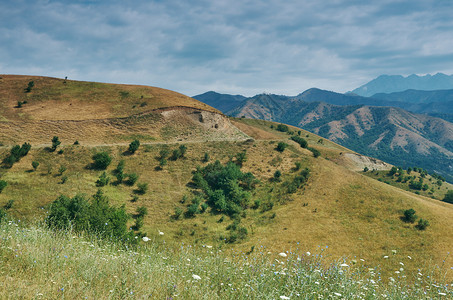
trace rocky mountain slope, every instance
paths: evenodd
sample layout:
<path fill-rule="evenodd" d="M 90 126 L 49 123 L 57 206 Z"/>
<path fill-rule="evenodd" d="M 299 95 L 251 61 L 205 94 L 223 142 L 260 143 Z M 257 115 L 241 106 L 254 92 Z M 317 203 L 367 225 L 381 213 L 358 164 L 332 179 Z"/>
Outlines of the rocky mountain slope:
<path fill-rule="evenodd" d="M 453 168 L 453 124 L 444 120 L 424 115 L 414 114 L 399 108 L 358 105 L 350 105 L 346 106 L 334 105 L 323 102 L 309 102 L 303 101 L 304 97 L 294 98 L 272 95 L 258 95 L 248 99 L 230 113 L 235 116 L 242 116 L 281 122 L 301 127 L 337 142 L 360 153 L 379 158 L 394 165 L 409 166 L 420 166 L 447 176 L 452 180 Z"/>

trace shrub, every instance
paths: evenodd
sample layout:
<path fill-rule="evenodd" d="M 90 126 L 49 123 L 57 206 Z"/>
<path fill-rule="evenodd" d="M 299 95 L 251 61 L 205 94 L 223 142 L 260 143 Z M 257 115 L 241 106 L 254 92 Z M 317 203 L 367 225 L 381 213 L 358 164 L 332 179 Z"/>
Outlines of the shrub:
<path fill-rule="evenodd" d="M 124 206 L 118 208 L 110 206 L 108 199 L 103 194 L 99 189 L 96 194 L 91 197 L 90 201 L 86 199 L 83 195 L 77 195 L 72 198 L 62 195 L 57 198 L 50 206 L 49 213 L 45 221 L 50 228 L 59 229 L 71 229 L 79 232 L 84 231 L 93 233 L 106 238 L 110 237 L 116 240 L 131 241 L 135 241 L 127 229 L 127 222 L 129 217 L 125 210 Z"/>
<path fill-rule="evenodd" d="M 159 153 L 161 161 L 162 159 L 166 159 L 167 158 L 169 154 L 169 150 L 167 149 L 161 149 Z"/>
<path fill-rule="evenodd" d="M 277 151 L 282 152 L 288 147 L 288 144 L 287 144 L 283 142 L 279 142 L 276 148 Z"/>
<path fill-rule="evenodd" d="M 161 158 L 159 161 L 159 165 L 160 169 L 163 169 L 164 166 L 167 165 L 167 160 L 165 158 Z"/>
<path fill-rule="evenodd" d="M 294 170 L 297 171 L 301 169 L 302 165 L 302 163 L 300 162 L 295 162 L 295 165 Z"/>
<path fill-rule="evenodd" d="M 101 170 L 105 170 L 110 164 L 112 159 L 111 158 L 108 152 L 102 151 L 104 152 L 99 152 L 94 155 L 93 155 L 92 159 L 94 160 L 93 167 L 95 169 Z"/>
<path fill-rule="evenodd" d="M 247 157 L 245 149 L 244 151 L 240 152 L 235 155 L 236 160 L 235 162 L 238 166 L 242 167 L 245 162 L 247 161 Z"/>
<path fill-rule="evenodd" d="M 10 207 L 11 209 L 14 203 L 14 200 L 12 199 L 10 200 L 8 200 L 8 201 L 4 206 L 3 208 L 6 210 L 10 209 Z"/>
<path fill-rule="evenodd" d="M 36 161 L 33 161 L 32 164 L 33 169 L 36 171 L 40 163 Z"/>
<path fill-rule="evenodd" d="M 60 139 L 56 136 L 54 136 L 51 141 L 52 143 L 51 150 L 53 153 L 56 149 L 61 143 L 62 142 L 58 140 Z"/>
<path fill-rule="evenodd" d="M 453 190 L 449 190 L 446 194 L 443 200 L 444 202 L 451 203 L 453 204 Z"/>
<path fill-rule="evenodd" d="M 61 180 L 61 184 L 67 183 L 66 182 L 68 178 L 68 176 L 66 175 L 62 177 Z"/>
<path fill-rule="evenodd" d="M 107 176 L 106 172 L 103 172 L 100 176 L 98 180 L 96 182 L 96 186 L 98 187 L 102 187 L 108 185 L 110 181 L 110 177 Z"/>
<path fill-rule="evenodd" d="M 369 169 L 366 165 L 363 170 L 363 172 L 365 172 L 369 171 Z"/>
<path fill-rule="evenodd" d="M 183 158 L 184 157 L 187 150 L 187 147 L 184 145 L 180 145 L 179 148 L 179 158 Z"/>
<path fill-rule="evenodd" d="M 63 173 L 68 169 L 64 166 L 60 166 L 59 170 L 58 171 L 60 176 L 64 174 Z"/>
<path fill-rule="evenodd" d="M 288 126 L 283 124 L 278 124 L 276 129 L 279 131 L 284 132 L 288 132 L 289 130 Z"/>
<path fill-rule="evenodd" d="M 125 162 L 124 160 L 120 160 L 116 168 L 113 172 L 116 174 L 117 173 L 123 173 L 124 171 Z"/>
<path fill-rule="evenodd" d="M 208 153 L 206 152 L 205 152 L 203 157 L 202 162 L 206 162 L 205 163 L 209 161 L 210 158 Z"/>
<path fill-rule="evenodd" d="M 282 174 L 280 170 L 276 170 L 273 176 L 273 181 L 278 182 L 282 181 L 281 180 L 281 178 Z"/>
<path fill-rule="evenodd" d="M 318 150 L 312 147 L 310 147 L 306 148 L 312 152 L 314 157 L 316 158 L 320 156 L 321 154 L 322 153 Z"/>
<path fill-rule="evenodd" d="M 147 215 L 148 212 L 146 207 L 142 206 L 141 206 L 136 209 L 137 213 L 137 216 L 138 218 L 143 217 L 146 215 Z"/>
<path fill-rule="evenodd" d="M 415 227 L 420 230 L 424 230 L 429 226 L 429 222 L 427 220 L 420 218 L 417 225 Z"/>
<path fill-rule="evenodd" d="M 4 188 L 8 185 L 6 181 L 4 180 L 0 180 L 0 193 L 2 192 Z"/>
<path fill-rule="evenodd" d="M 126 182 L 127 185 L 132 186 L 136 183 L 139 177 L 139 175 L 135 173 L 130 173 L 132 174 L 128 174 L 128 178 Z"/>
<path fill-rule="evenodd" d="M 140 145 L 140 141 L 137 139 L 133 141 L 129 144 L 128 152 L 132 153 L 133 154 L 137 151 Z"/>
<path fill-rule="evenodd" d="M 181 215 L 182 215 L 183 211 L 180 207 L 176 207 L 174 210 L 174 212 L 173 219 L 177 220 L 180 219 Z"/>
<path fill-rule="evenodd" d="M 144 194 L 148 191 L 148 183 L 138 183 L 137 186 L 136 193 L 143 195 Z"/>
<path fill-rule="evenodd" d="M 307 148 L 308 146 L 308 142 L 304 139 L 298 136 L 292 136 L 291 139 L 292 140 L 299 144 L 301 148 Z"/>
<path fill-rule="evenodd" d="M 144 217 L 137 217 L 135 220 L 135 225 L 134 223 L 133 229 L 136 231 L 140 230 L 143 227 L 144 223 Z"/>
<path fill-rule="evenodd" d="M 411 208 L 404 211 L 402 219 L 405 222 L 410 223 L 414 223 L 417 218 L 415 210 Z"/>

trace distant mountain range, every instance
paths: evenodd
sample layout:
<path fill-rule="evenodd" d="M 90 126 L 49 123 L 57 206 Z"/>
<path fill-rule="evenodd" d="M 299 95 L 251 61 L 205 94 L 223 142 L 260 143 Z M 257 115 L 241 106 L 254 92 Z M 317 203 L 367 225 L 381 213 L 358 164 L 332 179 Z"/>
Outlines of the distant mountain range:
<path fill-rule="evenodd" d="M 297 126 L 308 130 L 363 154 L 378 158 L 395 165 L 404 167 L 417 166 L 439 173 L 453 181 L 453 124 L 447 121 L 426 115 L 414 114 L 400 108 L 362 105 L 336 105 L 324 102 L 306 101 L 306 97 L 292 97 L 264 94 L 246 99 L 238 107 L 227 113 L 233 116 L 269 120 Z M 309 93 L 311 98 L 319 91 L 320 95 L 335 97 L 335 93 L 312 89 Z"/>
<path fill-rule="evenodd" d="M 406 77 L 399 75 L 382 75 L 371 81 L 353 90 L 351 93 L 362 96 L 372 96 L 378 93 L 389 93 L 405 91 L 409 89 L 432 91 L 430 90 L 438 90 L 453 89 L 453 75 L 446 75 L 442 73 L 438 73 L 433 76 L 429 74 L 423 76 L 419 76 L 414 74 Z"/>
<path fill-rule="evenodd" d="M 220 94 L 213 91 L 210 91 L 205 93 L 192 97 L 193 98 L 211 106 L 223 112 L 229 111 L 238 105 L 242 101 L 246 99 L 246 97 L 239 95 Z"/>
<path fill-rule="evenodd" d="M 297 126 L 311 131 L 360 153 L 378 158 L 398 166 L 418 166 L 441 174 L 453 182 L 453 124 L 449 121 L 453 120 L 453 90 L 426 91 L 408 90 L 402 92 L 373 94 L 373 97 L 365 97 L 352 94 L 343 94 L 312 88 L 296 96 L 290 96 L 267 94 L 263 94 L 241 100 L 242 96 L 230 101 L 228 95 L 221 94 L 223 98 L 206 100 L 207 96 L 216 96 L 212 92 L 204 97 L 194 96 L 194 98 L 206 103 L 217 103 L 215 107 L 227 114 L 235 116 L 275 121 Z M 228 110 L 222 110 L 218 104 L 228 107 L 224 101 L 228 101 L 233 108 Z"/>

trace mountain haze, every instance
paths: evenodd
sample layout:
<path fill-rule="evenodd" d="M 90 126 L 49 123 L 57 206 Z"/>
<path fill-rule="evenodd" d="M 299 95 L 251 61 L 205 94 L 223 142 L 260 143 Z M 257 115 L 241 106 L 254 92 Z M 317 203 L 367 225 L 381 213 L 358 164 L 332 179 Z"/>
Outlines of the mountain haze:
<path fill-rule="evenodd" d="M 371 96 L 378 93 L 390 93 L 404 91 L 409 89 L 422 90 L 436 90 L 453 89 L 453 75 L 446 75 L 442 73 L 438 73 L 434 75 L 428 74 L 424 76 L 420 76 L 413 74 L 406 77 L 399 75 L 382 75 L 359 87 L 353 90 L 351 93 L 363 96 Z"/>

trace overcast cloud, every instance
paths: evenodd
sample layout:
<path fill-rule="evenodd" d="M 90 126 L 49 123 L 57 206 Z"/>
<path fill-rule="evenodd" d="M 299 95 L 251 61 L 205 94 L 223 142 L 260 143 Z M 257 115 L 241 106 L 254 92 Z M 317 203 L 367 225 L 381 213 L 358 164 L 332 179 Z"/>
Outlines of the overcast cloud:
<path fill-rule="evenodd" d="M 182 1 L 178 0 L 84 1 L 38 1 L 2 0 L 0 4 L 0 74 L 42 75 L 81 80 L 152 85 L 170 89 L 192 96 L 210 90 L 225 93 L 236 93 L 248 96 L 264 92 L 293 95 L 312 87 L 342 92 L 351 90 L 382 74 L 422 74 L 442 72 L 453 74 L 453 0 L 388 0 L 372 1 L 338 0 L 321 1 L 317 0 L 272 0 L 266 1 L 250 0 Z"/>

